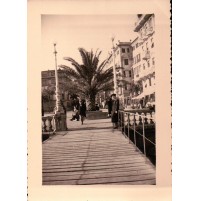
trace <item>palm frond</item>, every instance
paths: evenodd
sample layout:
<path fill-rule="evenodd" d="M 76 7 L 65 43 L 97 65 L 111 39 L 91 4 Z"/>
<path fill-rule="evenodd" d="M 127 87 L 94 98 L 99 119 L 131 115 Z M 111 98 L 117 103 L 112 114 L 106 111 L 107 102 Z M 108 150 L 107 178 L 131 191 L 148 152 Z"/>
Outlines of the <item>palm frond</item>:
<path fill-rule="evenodd" d="M 71 77 L 75 78 L 76 79 L 80 79 L 81 77 L 77 72 L 70 67 L 65 65 L 59 65 L 59 66 L 63 71 L 66 76 L 70 78 Z"/>

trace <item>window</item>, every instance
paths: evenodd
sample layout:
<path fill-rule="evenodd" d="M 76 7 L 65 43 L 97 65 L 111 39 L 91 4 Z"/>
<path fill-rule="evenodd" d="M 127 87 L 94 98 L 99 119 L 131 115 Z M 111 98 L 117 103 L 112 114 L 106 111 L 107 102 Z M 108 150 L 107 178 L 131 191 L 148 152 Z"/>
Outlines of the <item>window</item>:
<path fill-rule="evenodd" d="M 154 45 L 153 38 L 151 38 L 151 48 L 154 48 Z"/>
<path fill-rule="evenodd" d="M 137 67 L 133 69 L 134 71 L 134 75 L 137 75 Z"/>
<path fill-rule="evenodd" d="M 137 62 L 137 58 L 135 56 L 134 58 L 134 64 L 138 63 Z"/>
<path fill-rule="evenodd" d="M 125 84 L 125 90 L 127 90 L 127 84 Z"/>
<path fill-rule="evenodd" d="M 128 47 L 127 50 L 128 54 L 130 51 Z"/>
<path fill-rule="evenodd" d="M 143 64 L 143 70 L 145 70 L 145 64 Z"/>
<path fill-rule="evenodd" d="M 137 62 L 141 61 L 140 60 L 140 54 L 138 54 L 137 57 Z"/>
<path fill-rule="evenodd" d="M 124 59 L 124 64 L 127 65 L 128 65 L 128 59 Z"/>
<path fill-rule="evenodd" d="M 123 71 L 123 76 L 126 77 L 126 73 L 127 72 Z"/>
<path fill-rule="evenodd" d="M 151 86 L 151 78 L 147 79 L 149 80 L 149 86 Z"/>
<path fill-rule="evenodd" d="M 146 44 L 146 48 L 148 51 L 148 41 Z"/>
<path fill-rule="evenodd" d="M 135 46 L 133 46 L 132 48 L 133 52 L 135 50 Z"/>
<path fill-rule="evenodd" d="M 139 74 L 141 70 L 141 65 L 139 65 Z"/>
<path fill-rule="evenodd" d="M 125 49 L 123 47 L 122 49 L 122 53 L 125 53 Z"/>
<path fill-rule="evenodd" d="M 152 58 L 152 65 L 155 65 L 155 58 Z"/>
<path fill-rule="evenodd" d="M 117 52 L 117 56 L 119 53 L 119 49 Z"/>
<path fill-rule="evenodd" d="M 51 84 L 55 84 L 55 79 L 52 79 L 51 82 Z"/>
<path fill-rule="evenodd" d="M 47 80 L 43 80 L 42 78 L 42 86 L 48 85 L 47 84 Z"/>
<path fill-rule="evenodd" d="M 151 62 L 147 61 L 148 67 L 150 67 L 150 63 Z"/>
<path fill-rule="evenodd" d="M 131 71 L 129 71 L 129 77 L 133 76 L 132 75 Z"/>

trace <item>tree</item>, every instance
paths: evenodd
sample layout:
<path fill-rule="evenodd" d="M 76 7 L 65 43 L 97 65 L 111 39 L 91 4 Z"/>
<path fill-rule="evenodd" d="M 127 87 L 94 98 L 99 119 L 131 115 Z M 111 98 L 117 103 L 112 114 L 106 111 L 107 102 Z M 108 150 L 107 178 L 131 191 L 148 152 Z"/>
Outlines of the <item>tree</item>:
<path fill-rule="evenodd" d="M 60 65 L 59 67 L 63 70 L 64 70 L 66 75 L 70 77 L 72 79 L 74 79 L 77 93 L 85 97 L 90 103 L 90 110 L 95 110 L 95 105 L 96 95 L 101 92 L 104 91 L 113 90 L 113 69 L 111 68 L 104 70 L 104 68 L 108 61 L 107 59 L 103 61 L 99 64 L 99 57 L 101 53 L 101 51 L 98 52 L 98 49 L 95 53 L 91 50 L 90 52 L 86 51 L 84 48 L 80 48 L 78 49 L 82 59 L 82 64 L 80 64 L 72 58 L 70 57 L 64 57 L 64 60 L 71 62 L 71 63 L 73 67 L 71 67 L 64 65 Z"/>
<path fill-rule="evenodd" d="M 42 113 L 43 113 L 45 109 L 45 112 L 51 112 L 53 110 L 54 106 L 54 104 L 52 104 L 51 99 L 52 96 L 55 95 L 55 87 L 53 86 L 49 86 L 45 88 L 42 90 Z"/>

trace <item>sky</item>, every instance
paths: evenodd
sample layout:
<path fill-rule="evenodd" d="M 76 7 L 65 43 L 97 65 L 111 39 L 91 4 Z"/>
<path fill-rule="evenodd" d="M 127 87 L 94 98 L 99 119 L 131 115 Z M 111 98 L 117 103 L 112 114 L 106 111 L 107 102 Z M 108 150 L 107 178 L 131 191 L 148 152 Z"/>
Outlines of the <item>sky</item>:
<path fill-rule="evenodd" d="M 58 65 L 62 64 L 70 66 L 70 63 L 64 60 L 63 57 L 71 57 L 77 61 L 81 63 L 81 58 L 78 49 L 80 47 L 84 48 L 89 51 L 92 49 L 95 51 L 98 49 L 102 51 L 100 58 L 100 62 L 107 58 L 109 52 L 111 52 L 112 43 L 111 38 L 114 35 L 116 44 L 119 40 L 124 42 L 132 40 L 133 41 L 137 36 L 133 29 L 136 19 L 136 15 L 42 15 L 41 25 L 42 57 L 43 64 L 42 62 L 41 70 L 51 70 L 55 68 L 55 58 L 53 53 L 54 49 L 53 43 L 56 43 L 57 55 L 57 63 Z"/>

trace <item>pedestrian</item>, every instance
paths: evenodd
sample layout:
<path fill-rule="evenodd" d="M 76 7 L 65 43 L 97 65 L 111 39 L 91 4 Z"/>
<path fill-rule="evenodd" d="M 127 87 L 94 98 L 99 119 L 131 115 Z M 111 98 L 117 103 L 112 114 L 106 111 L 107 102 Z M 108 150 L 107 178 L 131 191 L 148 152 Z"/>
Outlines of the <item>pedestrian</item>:
<path fill-rule="evenodd" d="M 110 97 L 106 102 L 107 107 L 108 105 L 108 117 L 111 117 L 111 113 L 112 103 L 112 98 Z"/>
<path fill-rule="evenodd" d="M 144 107 L 144 98 L 143 98 L 141 99 L 140 100 L 138 106 L 139 109 L 143 109 Z"/>
<path fill-rule="evenodd" d="M 60 101 L 61 105 L 64 111 L 64 114 L 66 114 L 66 108 L 63 101 L 61 99 Z"/>
<path fill-rule="evenodd" d="M 115 129 L 118 128 L 118 118 L 119 104 L 119 100 L 116 96 L 116 94 L 112 94 L 111 97 L 112 101 L 111 108 L 111 120 L 113 124 L 113 128 Z"/>
<path fill-rule="evenodd" d="M 99 104 L 97 102 L 95 105 L 95 110 L 98 111 L 99 111 Z"/>
<path fill-rule="evenodd" d="M 79 121 L 79 106 L 80 108 L 79 100 L 75 98 L 74 99 L 72 105 L 73 106 L 73 110 L 72 119 L 69 120 L 73 121 L 74 120 Z"/>
<path fill-rule="evenodd" d="M 83 126 L 83 123 L 86 117 L 86 103 L 84 99 L 82 99 L 80 103 L 79 112 L 80 112 L 81 122 Z"/>

